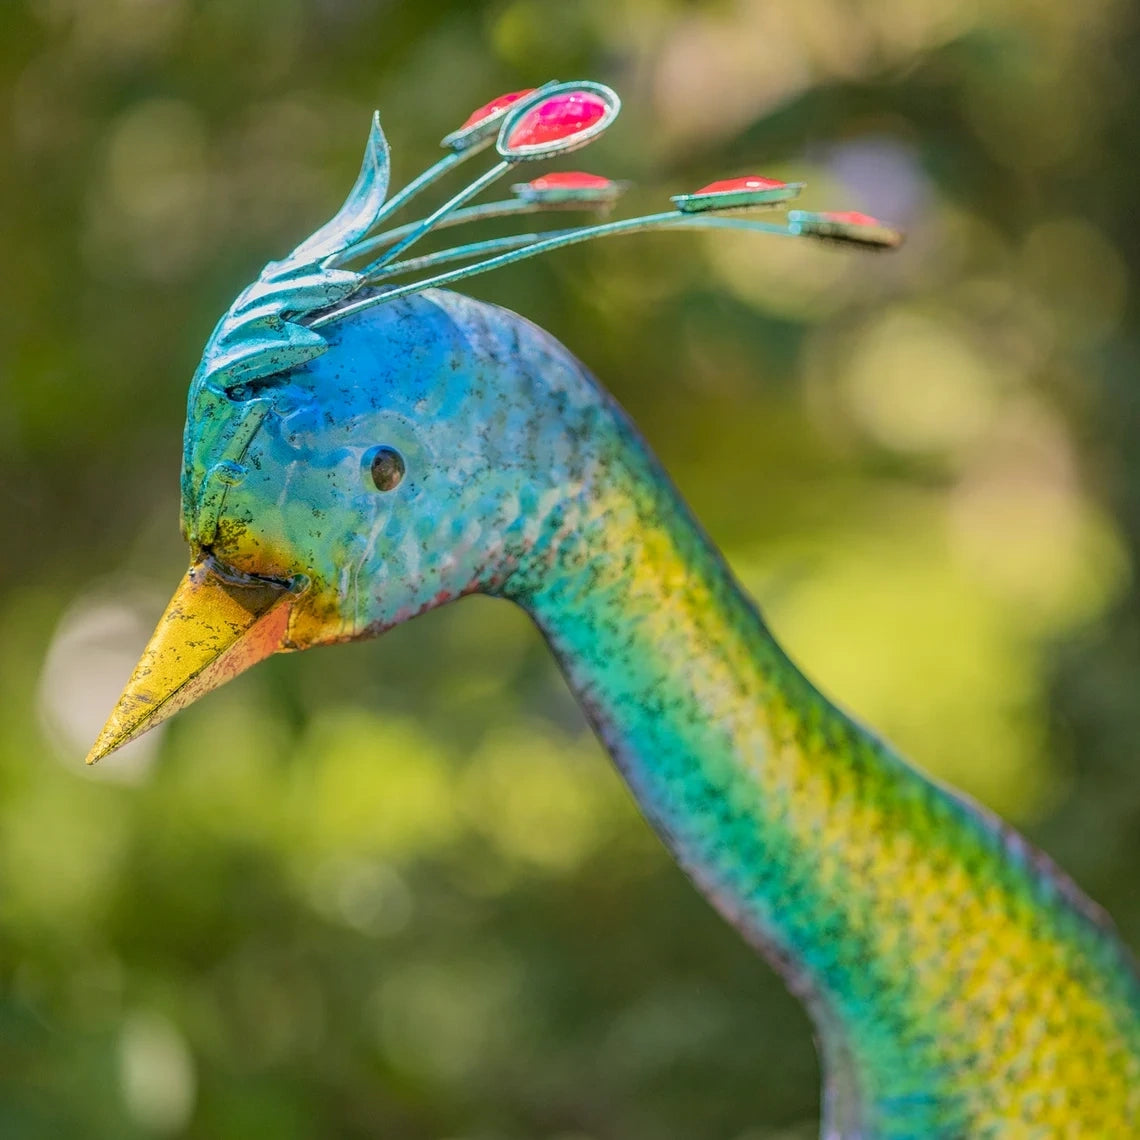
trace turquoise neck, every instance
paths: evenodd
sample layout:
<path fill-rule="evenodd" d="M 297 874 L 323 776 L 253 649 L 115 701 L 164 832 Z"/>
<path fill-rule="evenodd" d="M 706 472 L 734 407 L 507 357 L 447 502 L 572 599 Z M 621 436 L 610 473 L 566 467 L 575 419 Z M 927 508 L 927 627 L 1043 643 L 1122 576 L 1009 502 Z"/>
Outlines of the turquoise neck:
<path fill-rule="evenodd" d="M 779 816 L 788 804 L 756 797 L 749 770 L 778 758 L 790 708 L 797 700 L 843 733 L 859 731 L 815 694 L 775 642 L 755 608 L 634 430 L 622 426 L 603 451 L 581 493 L 565 507 L 557 536 L 522 577 L 527 585 L 513 592 L 545 635 L 579 703 L 628 783 L 642 811 L 675 858 L 711 902 L 777 970 L 812 1015 L 827 1077 L 824 1093 L 829 1136 L 862 1135 L 859 1082 L 845 1043 L 858 1033 L 811 964 L 831 957 L 834 928 L 821 921 L 798 922 L 781 901 L 804 888 L 803 902 L 815 895 L 810 858 L 799 861 L 787 844 Z"/>

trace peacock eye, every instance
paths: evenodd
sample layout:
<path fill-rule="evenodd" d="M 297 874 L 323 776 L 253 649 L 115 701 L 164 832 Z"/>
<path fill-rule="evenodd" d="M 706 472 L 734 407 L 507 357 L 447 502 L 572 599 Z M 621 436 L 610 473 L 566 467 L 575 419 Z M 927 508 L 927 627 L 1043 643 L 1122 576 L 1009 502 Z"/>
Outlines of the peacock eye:
<path fill-rule="evenodd" d="M 391 491 L 399 485 L 405 475 L 406 467 L 403 457 L 393 448 L 382 446 L 371 451 L 369 467 L 370 477 L 376 488 L 383 492 Z"/>

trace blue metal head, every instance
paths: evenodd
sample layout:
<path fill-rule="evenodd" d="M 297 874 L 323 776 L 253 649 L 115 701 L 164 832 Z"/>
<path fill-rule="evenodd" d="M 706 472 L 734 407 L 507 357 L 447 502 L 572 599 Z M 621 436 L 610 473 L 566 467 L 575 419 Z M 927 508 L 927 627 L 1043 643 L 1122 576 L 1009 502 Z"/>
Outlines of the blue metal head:
<path fill-rule="evenodd" d="M 211 500 L 212 537 L 198 551 L 228 572 L 293 584 L 295 595 L 284 647 L 298 648 L 373 634 L 461 594 L 496 589 L 533 547 L 553 506 L 580 483 L 588 435 L 600 448 L 610 405 L 570 355 L 545 334 L 513 314 L 445 291 L 433 290 L 357 314 L 328 329 L 328 352 L 262 388 L 257 397 L 259 424 L 244 449 L 239 477 L 225 476 L 224 493 Z M 190 525 L 201 533 L 201 515 L 189 511 Z"/>

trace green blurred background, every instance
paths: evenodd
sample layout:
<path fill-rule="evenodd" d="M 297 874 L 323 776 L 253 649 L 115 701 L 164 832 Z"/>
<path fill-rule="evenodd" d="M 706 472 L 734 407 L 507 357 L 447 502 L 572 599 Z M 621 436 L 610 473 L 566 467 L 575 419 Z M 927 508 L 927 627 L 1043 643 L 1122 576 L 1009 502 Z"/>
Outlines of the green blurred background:
<path fill-rule="evenodd" d="M 381 108 L 401 180 L 437 156 L 437 140 L 489 97 L 551 78 L 599 78 L 621 89 L 627 113 L 578 165 L 637 180 L 631 211 L 732 173 L 806 178 L 808 207 L 866 209 L 908 228 L 907 248 L 883 258 L 773 240 L 666 234 L 578 249 L 471 283 L 471 293 L 519 309 L 571 345 L 630 409 L 794 656 L 822 686 L 932 771 L 1003 812 L 1065 864 L 1140 946 L 1140 601 L 1133 574 L 1140 534 L 1138 352 L 1140 20 L 1127 0 L 510 0 L 483 4 L 382 0 L 6 0 L 0 6 L 0 385 L 0 1136 L 23 1138 L 393 1138 L 413 1140 L 786 1140 L 815 1136 L 818 1075 L 805 1016 L 681 876 L 645 827 L 527 622 L 509 606 L 472 598 L 368 644 L 272 660 L 93 772 L 81 760 L 184 564 L 176 496 L 185 388 L 211 325 L 240 288 L 332 213 L 354 177 L 372 107 Z"/>

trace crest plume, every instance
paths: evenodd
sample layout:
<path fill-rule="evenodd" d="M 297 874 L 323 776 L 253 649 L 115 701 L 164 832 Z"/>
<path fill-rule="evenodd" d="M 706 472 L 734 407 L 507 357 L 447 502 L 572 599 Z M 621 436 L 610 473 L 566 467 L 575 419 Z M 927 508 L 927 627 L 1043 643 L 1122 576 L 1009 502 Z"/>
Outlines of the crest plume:
<path fill-rule="evenodd" d="M 212 540 L 215 512 L 209 506 L 241 474 L 244 449 L 267 409 L 262 380 L 320 356 L 328 347 L 319 330 L 354 313 L 429 288 L 446 285 L 544 253 L 592 239 L 654 229 L 728 229 L 881 248 L 898 246 L 900 233 L 866 215 L 789 212 L 782 223 L 740 216 L 783 208 L 798 195 L 803 185 L 752 176 L 718 181 L 694 193 L 674 196 L 672 210 L 645 216 L 465 243 L 417 257 L 403 257 L 410 247 L 432 231 L 494 218 L 578 210 L 609 210 L 627 184 L 580 171 L 552 173 L 512 185 L 512 198 L 475 205 L 466 204 L 513 168 L 579 150 L 604 133 L 620 113 L 620 99 L 609 86 L 577 80 L 511 93 L 487 103 L 441 141 L 448 153 L 389 199 L 390 155 L 378 114 L 374 115 L 359 176 L 346 201 L 334 217 L 280 261 L 270 262 L 227 312 L 211 335 L 190 391 L 191 418 L 216 425 L 208 452 L 217 461 L 207 470 L 186 470 L 183 496 L 197 504 L 197 533 L 187 537 L 203 546 Z M 383 224 L 455 167 L 494 145 L 500 161 L 422 218 L 387 230 Z M 238 400 L 246 405 L 241 415 L 215 415 L 209 405 Z M 402 285 L 392 281 L 403 275 L 413 278 Z M 347 268 L 368 259 L 361 269 Z"/>

